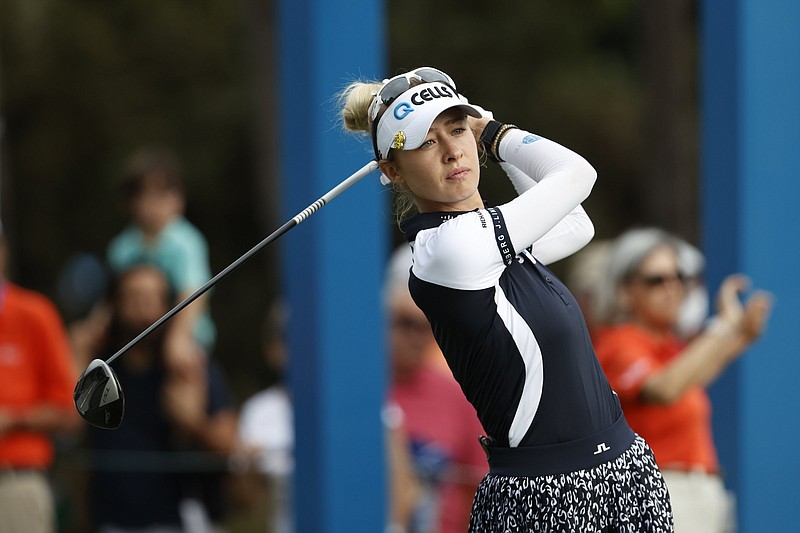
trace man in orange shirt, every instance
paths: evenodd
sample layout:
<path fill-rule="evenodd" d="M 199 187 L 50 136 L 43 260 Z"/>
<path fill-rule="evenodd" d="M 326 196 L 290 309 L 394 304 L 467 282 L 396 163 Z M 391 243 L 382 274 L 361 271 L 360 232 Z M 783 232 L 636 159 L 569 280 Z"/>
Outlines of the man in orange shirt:
<path fill-rule="evenodd" d="M 0 233 L 0 532 L 50 532 L 55 530 L 53 500 L 46 474 L 53 460 L 54 452 L 50 436 L 55 432 L 76 428 L 79 420 L 72 402 L 72 391 L 77 377 L 69 349 L 64 325 L 54 305 L 43 296 L 12 284 L 6 279 L 7 247 L 4 233 Z"/>
<path fill-rule="evenodd" d="M 610 384 L 619 397 L 625 417 L 633 430 L 643 437 L 652 449 L 669 488 L 676 533 L 703 532 L 724 532 L 730 509 L 722 482 L 718 475 L 718 465 L 711 427 L 711 405 L 705 388 L 763 332 L 772 303 L 766 293 L 756 292 L 743 307 L 738 294 L 746 289 L 747 279 L 740 275 L 729 276 L 723 283 L 717 297 L 717 315 L 704 330 L 686 343 L 674 334 L 687 290 L 678 259 L 678 240 L 654 227 L 629 231 L 618 238 L 611 248 L 607 266 L 611 298 L 603 310 L 605 317 L 612 325 L 598 330 L 594 342 L 597 354 Z"/>

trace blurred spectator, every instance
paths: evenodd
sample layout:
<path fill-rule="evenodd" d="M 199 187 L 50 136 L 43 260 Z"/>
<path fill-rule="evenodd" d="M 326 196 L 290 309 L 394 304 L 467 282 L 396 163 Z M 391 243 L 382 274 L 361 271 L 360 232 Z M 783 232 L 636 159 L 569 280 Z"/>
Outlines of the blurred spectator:
<path fill-rule="evenodd" d="M 705 283 L 705 258 L 700 250 L 683 240 L 677 240 L 677 247 L 679 270 L 683 274 L 685 293 L 675 328 L 675 332 L 680 338 L 688 340 L 700 333 L 708 317 L 710 307 L 708 289 Z"/>
<path fill-rule="evenodd" d="M 133 155 L 127 164 L 123 186 L 123 192 L 129 212 L 130 222 L 109 244 L 107 260 L 113 271 L 120 272 L 133 265 L 146 262 L 156 264 L 166 275 L 175 297 L 170 306 L 179 303 L 211 278 L 207 242 L 201 232 L 184 217 L 185 203 L 181 165 L 176 156 L 167 150 L 143 149 Z M 194 356 L 199 344 L 209 355 L 215 340 L 215 330 L 208 311 L 207 296 L 203 296 L 175 316 L 167 326 L 164 349 L 168 362 L 179 368 Z"/>
<path fill-rule="evenodd" d="M 421 484 L 414 465 L 408 438 L 404 428 L 404 416 L 401 408 L 396 405 L 388 403 L 381 414 L 386 433 L 386 446 L 387 454 L 389 503 L 388 520 L 384 533 L 410 533 L 416 509 L 420 505 L 421 493 Z"/>
<path fill-rule="evenodd" d="M 76 252 L 69 258 L 59 274 L 55 302 L 60 310 L 63 317 L 68 324 L 86 317 L 100 301 L 104 299 L 108 291 L 109 271 L 103 260 L 93 254 L 81 252 Z"/>
<path fill-rule="evenodd" d="M 603 286 L 607 283 L 606 274 L 607 263 L 611 242 L 606 240 L 597 240 L 590 243 L 568 259 L 568 269 L 565 277 L 566 283 L 581 308 L 591 336 L 595 338 L 598 328 L 602 327 L 601 311 L 599 308 L 601 304 L 600 299 L 603 295 Z"/>
<path fill-rule="evenodd" d="M 593 339 L 605 323 L 604 315 L 608 306 L 609 295 L 613 296 L 613 291 L 609 289 L 610 281 L 607 276 L 608 262 L 613 240 L 595 240 L 568 259 L 567 284 L 581 307 Z M 675 238 L 680 269 L 683 274 L 686 294 L 683 300 L 675 330 L 680 338 L 689 339 L 698 333 L 707 319 L 709 310 L 709 297 L 704 278 L 705 259 L 698 249 L 685 241 Z"/>
<path fill-rule="evenodd" d="M 180 372 L 173 372 L 165 365 L 163 349 L 165 330 L 161 327 L 135 345 L 113 364 L 126 398 L 126 413 L 120 428 L 110 431 L 88 426 L 87 442 L 90 449 L 89 510 L 96 530 L 104 532 L 152 531 L 208 531 L 222 519 L 224 505 L 223 482 L 228 457 L 235 447 L 236 419 L 221 370 L 208 358 Z M 111 292 L 111 320 L 102 342 L 101 357 L 108 357 L 167 311 L 172 300 L 167 279 L 159 269 L 151 265 L 138 265 L 119 273 Z"/>
<path fill-rule="evenodd" d="M 408 533 L 440 533 L 463 532 L 467 530 L 473 499 L 479 483 L 488 470 L 485 454 L 477 440 L 484 432 L 473 407 L 469 404 L 455 380 L 430 363 L 427 356 L 436 345 L 430 326 L 425 316 L 412 300 L 408 287 L 409 270 L 411 266 L 411 250 L 404 244 L 393 255 L 387 268 L 384 293 L 388 322 L 388 338 L 391 361 L 391 383 L 388 400 L 402 412 L 402 427 L 407 437 L 413 464 L 421 492 L 407 528 Z"/>
<path fill-rule="evenodd" d="M 72 391 L 77 378 L 62 320 L 53 304 L 42 295 L 24 289 L 9 282 L 6 276 L 8 250 L 5 236 L 0 229 L 0 531 L 7 533 L 55 532 L 55 513 L 54 500 L 48 478 L 48 471 L 54 460 L 53 435 L 58 432 L 77 429 L 79 420 L 72 401 Z"/>
<path fill-rule="evenodd" d="M 294 468 L 294 449 L 293 412 L 290 394 L 284 380 L 284 373 L 288 363 L 288 356 L 284 336 L 287 313 L 282 302 L 276 302 L 268 314 L 264 339 L 264 357 L 271 384 L 245 401 L 241 410 L 239 430 L 240 448 L 237 464 L 243 467 L 237 477 L 236 500 L 244 503 L 246 512 L 259 505 L 266 510 L 267 531 L 271 533 L 289 533 L 294 532 L 291 481 Z M 387 432 L 388 465 L 390 470 L 390 526 L 386 532 L 407 531 L 406 525 L 417 501 L 417 479 L 412 467 L 409 447 L 402 425 L 402 411 L 395 406 L 385 408 L 383 417 Z M 251 519 L 247 519 L 245 527 L 253 527 Z M 403 528 L 393 529 L 401 523 Z"/>
<path fill-rule="evenodd" d="M 290 533 L 294 530 L 292 517 L 291 492 L 291 480 L 294 467 L 294 443 L 293 412 L 290 394 L 284 382 L 284 372 L 288 363 L 286 345 L 284 337 L 286 314 L 284 306 L 276 302 L 268 314 L 264 339 L 264 355 L 266 367 L 273 376 L 273 384 L 246 400 L 241 409 L 239 432 L 239 440 L 248 465 L 254 465 L 259 478 L 266 485 L 261 489 L 266 495 L 268 531 L 275 533 Z"/>
<path fill-rule="evenodd" d="M 717 295 L 716 315 L 701 332 L 684 342 L 676 333 L 687 292 L 680 256 L 684 245 L 670 235 L 656 228 L 629 230 L 614 241 L 607 260 L 608 282 L 600 308 L 609 326 L 601 329 L 595 340 L 597 354 L 612 387 L 617 393 L 630 426 L 650 443 L 669 488 L 675 520 L 675 530 L 679 533 L 728 531 L 732 524 L 732 500 L 725 490 L 720 475 L 711 427 L 711 405 L 705 388 L 761 335 L 766 325 L 772 300 L 765 292 L 755 291 L 743 305 L 739 295 L 748 289 L 748 280 L 742 275 L 732 275 L 724 280 Z"/>

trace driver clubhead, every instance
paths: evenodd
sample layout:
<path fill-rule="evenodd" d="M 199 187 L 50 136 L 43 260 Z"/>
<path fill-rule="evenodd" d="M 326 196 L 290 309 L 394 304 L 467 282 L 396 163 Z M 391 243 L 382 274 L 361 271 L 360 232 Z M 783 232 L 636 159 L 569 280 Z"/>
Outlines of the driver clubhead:
<path fill-rule="evenodd" d="M 76 385 L 73 396 L 75 405 L 81 417 L 94 426 L 104 429 L 115 429 L 121 424 L 124 413 L 124 396 L 118 379 L 115 373 L 105 361 L 95 358 L 81 375 Z"/>

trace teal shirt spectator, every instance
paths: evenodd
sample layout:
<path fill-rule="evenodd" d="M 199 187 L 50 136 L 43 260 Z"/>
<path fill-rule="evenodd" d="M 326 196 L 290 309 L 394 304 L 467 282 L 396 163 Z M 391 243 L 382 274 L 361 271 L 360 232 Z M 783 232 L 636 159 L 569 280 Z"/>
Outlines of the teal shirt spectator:
<path fill-rule="evenodd" d="M 201 232 L 182 215 L 169 223 L 161 232 L 153 243 L 145 243 L 142 230 L 136 225 L 129 225 L 111 241 L 107 254 L 107 261 L 114 272 L 120 272 L 136 264 L 145 263 L 153 264 L 164 270 L 172 289 L 179 293 L 196 290 L 211 278 L 207 241 Z M 199 318 L 194 327 L 194 338 L 211 353 L 217 332 L 207 309 Z"/>

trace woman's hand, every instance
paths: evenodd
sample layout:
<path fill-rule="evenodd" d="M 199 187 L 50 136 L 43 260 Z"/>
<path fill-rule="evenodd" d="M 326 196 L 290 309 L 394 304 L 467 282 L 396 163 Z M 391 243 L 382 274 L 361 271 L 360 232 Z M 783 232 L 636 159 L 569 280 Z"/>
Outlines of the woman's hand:
<path fill-rule="evenodd" d="M 739 295 L 748 288 L 750 282 L 748 278 L 741 274 L 733 274 L 726 277 L 723 281 L 717 293 L 717 316 L 728 326 L 733 330 L 738 330 L 741 326 L 743 322 L 745 313 Z"/>
<path fill-rule="evenodd" d="M 484 128 L 489 121 L 493 120 L 493 113 L 481 107 L 481 106 L 469 103 L 469 105 L 473 107 L 481 113 L 481 118 L 477 118 L 467 115 L 468 123 L 474 134 L 476 142 L 480 144 L 480 138 Z"/>
<path fill-rule="evenodd" d="M 660 370 L 647 379 L 642 389 L 642 399 L 647 402 L 666 404 L 672 403 L 682 396 L 689 387 L 697 385 L 706 387 L 734 360 L 745 353 L 747 347 L 755 341 L 764 331 L 771 307 L 771 296 L 763 291 L 756 291 L 743 305 L 739 295 L 749 287 L 749 278 L 740 274 L 734 274 L 725 278 L 717 294 L 717 315 L 703 334 L 699 335 L 687 345 L 685 349 Z"/>
<path fill-rule="evenodd" d="M 484 128 L 488 123 L 491 119 L 486 116 L 479 118 L 468 116 L 468 121 L 469 125 L 472 130 L 475 137 L 477 143 L 480 144 L 480 139 Z"/>
<path fill-rule="evenodd" d="M 748 342 L 752 342 L 762 335 L 766 327 L 767 322 L 769 318 L 772 306 L 772 295 L 764 291 L 758 291 L 749 298 L 745 305 L 744 318 L 742 324 L 742 333 Z"/>
<path fill-rule="evenodd" d="M 750 281 L 746 276 L 739 274 L 733 274 L 724 279 L 717 296 L 717 304 L 718 318 L 731 328 L 731 332 L 739 335 L 746 345 L 751 343 L 761 336 L 766 326 L 772 306 L 772 296 L 764 291 L 756 291 L 743 305 L 739 296 L 750 286 Z"/>

